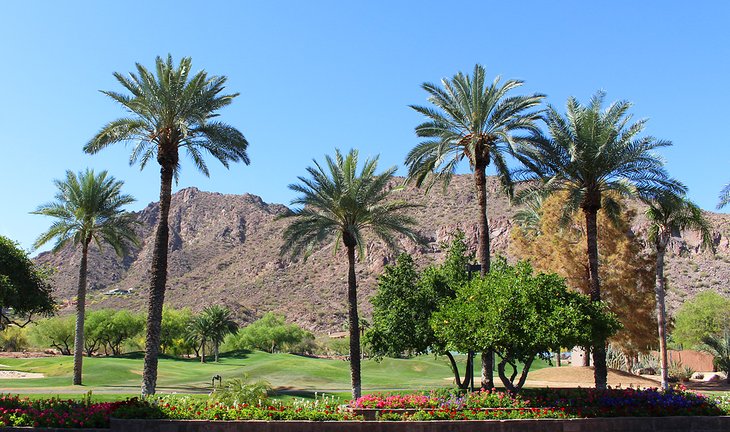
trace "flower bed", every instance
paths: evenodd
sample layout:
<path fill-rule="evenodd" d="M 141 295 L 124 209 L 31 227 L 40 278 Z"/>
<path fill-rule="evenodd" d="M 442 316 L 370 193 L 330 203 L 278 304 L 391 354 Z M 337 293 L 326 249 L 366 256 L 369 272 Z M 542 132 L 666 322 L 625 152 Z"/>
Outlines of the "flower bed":
<path fill-rule="evenodd" d="M 728 415 L 730 411 L 727 400 L 710 398 L 678 388 L 663 391 L 656 389 L 613 389 L 601 390 L 600 389 L 528 389 L 518 396 L 494 390 L 473 392 L 464 394 L 435 392 L 403 395 L 395 394 L 369 394 L 350 403 L 355 412 L 364 414 L 373 419 L 373 410 L 391 416 L 396 411 L 405 416 L 414 416 L 414 411 L 425 412 L 440 412 L 439 416 L 453 415 L 478 416 L 491 415 L 506 418 L 533 418 L 531 412 L 554 418 L 576 417 L 675 416 L 707 416 Z M 505 417 L 519 414 L 521 417 Z"/>
<path fill-rule="evenodd" d="M 264 402 L 254 405 L 243 404 L 230 406 L 225 404 L 191 400 L 187 398 L 166 398 L 157 403 L 150 403 L 142 402 L 117 409 L 114 413 L 114 417 L 129 419 L 162 419 L 185 420 L 290 420 L 333 421 L 360 420 L 361 418 L 339 406 L 324 402 L 317 401 L 311 402 L 302 400 L 289 403 L 285 403 L 278 401 Z"/>
<path fill-rule="evenodd" d="M 53 399 L 32 401 L 9 395 L 0 395 L 0 428 L 18 426 L 45 427 L 78 428 L 90 428 L 109 427 L 109 420 L 112 413 L 122 407 L 137 403 L 136 401 L 124 401 L 109 403 L 98 403 L 92 404 L 78 401 Z"/>
<path fill-rule="evenodd" d="M 68 428 L 109 428 L 111 417 L 122 419 L 190 420 L 207 421 L 226 420 L 231 421 L 270 420 L 330 422 L 361 420 L 378 420 L 387 421 L 553 419 L 608 417 L 723 416 L 730 415 L 730 397 L 708 398 L 679 388 L 666 391 L 625 389 L 596 390 L 592 389 L 527 389 L 520 397 L 497 391 L 483 391 L 464 394 L 450 391 L 438 391 L 408 394 L 370 394 L 341 406 L 331 399 L 321 399 L 310 401 L 300 399 L 288 402 L 263 400 L 255 404 L 228 405 L 184 397 L 167 396 L 151 401 L 129 400 L 110 403 L 95 403 L 53 399 L 32 401 L 14 396 L 0 396 L 0 427 L 22 426 Z"/>

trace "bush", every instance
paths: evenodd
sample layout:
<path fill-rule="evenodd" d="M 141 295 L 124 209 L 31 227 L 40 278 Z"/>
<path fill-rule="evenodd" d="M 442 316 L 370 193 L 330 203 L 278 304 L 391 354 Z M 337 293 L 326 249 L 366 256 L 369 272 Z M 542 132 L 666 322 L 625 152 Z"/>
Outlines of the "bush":
<path fill-rule="evenodd" d="M 681 361 L 671 361 L 668 367 L 668 374 L 670 382 L 686 382 L 690 380 L 695 371 L 691 368 L 683 365 Z"/>
<path fill-rule="evenodd" d="M 295 324 L 287 324 L 285 320 L 284 316 L 271 313 L 266 313 L 262 318 L 243 328 L 233 335 L 227 337 L 223 346 L 223 350 L 262 350 L 270 353 L 279 352 L 295 352 L 292 350 L 306 339 L 314 339 L 312 333 L 305 330 Z"/>
<path fill-rule="evenodd" d="M 215 389 L 211 396 L 211 400 L 217 403 L 221 403 L 229 406 L 233 406 L 246 404 L 251 405 L 259 404 L 268 398 L 271 387 L 269 383 L 265 381 L 259 381 L 251 382 L 248 374 L 244 374 L 241 378 L 228 379 L 224 387 Z"/>
<path fill-rule="evenodd" d="M 74 345 L 75 323 L 75 317 L 71 315 L 67 316 L 50 318 L 40 321 L 29 330 L 31 340 L 39 347 L 51 347 L 57 349 L 64 355 L 70 355 Z"/>
<path fill-rule="evenodd" d="M 671 334 L 672 341 L 686 348 L 693 348 L 701 346 L 703 337 L 714 336 L 721 336 L 725 328 L 730 328 L 730 299 L 712 291 L 705 291 L 698 294 L 692 299 L 684 303 L 677 312 L 675 316 L 675 327 Z"/>
<path fill-rule="evenodd" d="M 188 355 L 194 351 L 194 342 L 186 337 L 187 329 L 193 317 L 192 311 L 188 308 L 176 309 L 166 306 L 163 309 L 161 328 L 160 343 L 161 352 L 166 354 L 177 355 L 175 356 Z"/>
<path fill-rule="evenodd" d="M 12 327 L 8 327 L 0 333 L 0 350 L 8 352 L 17 352 L 26 350 L 29 346 L 29 342 L 24 328 L 19 328 L 14 326 Z"/>

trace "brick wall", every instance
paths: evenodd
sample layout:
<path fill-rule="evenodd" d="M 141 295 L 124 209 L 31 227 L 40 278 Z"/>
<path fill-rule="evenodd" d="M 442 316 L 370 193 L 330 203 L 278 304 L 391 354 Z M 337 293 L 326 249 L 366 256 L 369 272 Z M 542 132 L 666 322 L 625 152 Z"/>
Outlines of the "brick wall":
<path fill-rule="evenodd" d="M 308 432 L 503 432 L 607 432 L 611 431 L 632 432 L 677 432 L 682 431 L 725 432 L 730 431 L 730 417 L 670 417 L 648 418 L 605 418 L 554 420 L 548 419 L 534 420 L 470 421 L 385 422 L 319 422 L 297 421 L 188 421 L 163 420 L 122 420 L 112 419 L 111 432 Z"/>

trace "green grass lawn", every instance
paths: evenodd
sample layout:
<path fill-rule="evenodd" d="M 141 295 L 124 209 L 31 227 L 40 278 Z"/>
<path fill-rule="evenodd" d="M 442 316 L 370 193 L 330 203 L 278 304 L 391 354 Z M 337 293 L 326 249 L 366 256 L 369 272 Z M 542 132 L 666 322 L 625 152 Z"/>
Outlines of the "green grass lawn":
<path fill-rule="evenodd" d="M 225 380 L 240 377 L 246 372 L 254 380 L 266 380 L 285 397 L 291 393 L 302 396 L 313 395 L 314 390 L 337 394 L 347 394 L 349 387 L 349 363 L 341 360 L 319 359 L 286 354 L 271 354 L 263 352 L 247 352 L 221 356 L 220 362 L 203 364 L 193 359 L 160 358 L 158 373 L 158 391 L 165 393 L 208 393 L 211 389 L 211 377 L 218 374 Z M 0 381 L 4 393 L 63 395 L 93 391 L 95 398 L 103 398 L 105 394 L 126 395 L 133 396 L 139 394 L 143 361 L 140 352 L 120 357 L 93 357 L 84 359 L 84 386 L 72 386 L 73 358 L 68 356 L 27 359 L 2 358 L 0 370 L 15 370 L 25 372 L 43 373 L 46 378 L 32 379 L 10 379 Z M 363 391 L 428 389 L 453 385 L 453 377 L 447 358 L 425 355 L 407 359 L 384 359 L 380 362 L 365 360 L 362 365 Z M 536 361 L 530 370 L 535 370 L 548 365 L 542 361 Z M 462 356 L 457 358 L 463 368 L 464 360 Z"/>

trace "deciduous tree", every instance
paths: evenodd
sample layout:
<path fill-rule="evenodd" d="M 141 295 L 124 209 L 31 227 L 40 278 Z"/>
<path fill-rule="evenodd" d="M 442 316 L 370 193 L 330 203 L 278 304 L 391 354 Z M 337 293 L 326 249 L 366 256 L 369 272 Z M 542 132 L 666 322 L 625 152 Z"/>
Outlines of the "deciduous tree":
<path fill-rule="evenodd" d="M 618 346 L 627 358 L 633 358 L 638 352 L 645 352 L 656 345 L 657 335 L 653 290 L 654 286 L 655 260 L 653 255 L 645 251 L 642 239 L 631 231 L 631 225 L 636 215 L 635 210 L 626 210 L 611 221 L 606 214 L 600 213 L 597 219 L 597 230 L 603 234 L 598 238 L 599 259 L 602 263 L 602 299 L 624 326 L 611 339 L 611 343 Z M 521 259 L 528 259 L 538 271 L 555 272 L 565 278 L 568 286 L 584 294 L 590 294 L 590 287 L 586 254 L 585 229 L 580 215 L 575 214 L 565 220 L 564 210 L 566 193 L 557 193 L 544 200 L 539 207 L 539 225 L 520 224 L 513 230 L 510 252 Z M 622 200 L 617 198 L 616 203 L 625 207 Z"/>
<path fill-rule="evenodd" d="M 456 297 L 445 304 L 431 316 L 431 324 L 437 337 L 447 342 L 445 348 L 459 351 L 472 348 L 491 349 L 499 354 L 498 373 L 505 387 L 512 392 L 518 392 L 524 384 L 535 357 L 548 353 L 551 348 L 559 346 L 587 345 L 598 339 L 605 338 L 614 332 L 619 326 L 613 315 L 606 311 L 601 303 L 591 301 L 587 296 L 568 290 L 564 279 L 553 273 L 534 274 L 529 263 L 522 261 L 513 266 L 508 265 L 505 260 L 494 261 L 491 272 L 457 288 Z M 522 373 L 516 382 L 518 361 L 523 364 Z M 507 365 L 512 365 L 512 371 L 508 377 Z"/>

